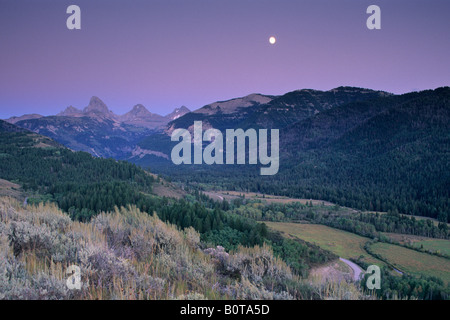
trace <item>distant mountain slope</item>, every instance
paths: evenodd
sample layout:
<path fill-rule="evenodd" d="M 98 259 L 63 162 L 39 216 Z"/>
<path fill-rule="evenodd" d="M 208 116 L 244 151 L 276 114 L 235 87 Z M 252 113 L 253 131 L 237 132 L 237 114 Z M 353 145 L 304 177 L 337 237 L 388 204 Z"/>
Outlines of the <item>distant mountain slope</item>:
<path fill-rule="evenodd" d="M 20 117 L 15 116 L 5 120 L 7 122 L 12 123 L 10 124 L 15 124 L 20 121 L 32 119 L 38 119 L 43 117 L 42 115 L 38 114 L 24 114 L 26 115 L 18 116 Z"/>
<path fill-rule="evenodd" d="M 390 96 L 390 93 L 361 88 L 349 87 L 340 87 L 327 91 L 322 91 L 306 89 L 290 92 L 282 96 L 278 97 L 269 103 L 256 110 L 246 121 L 242 126 L 247 127 L 257 126 L 263 128 L 276 128 L 281 129 L 296 122 L 309 118 L 327 110 L 352 102 L 359 102 L 381 98 Z"/>
<path fill-rule="evenodd" d="M 2 120 L 0 120 L 0 134 L 5 136 L 9 136 L 18 143 L 18 147 L 22 147 L 26 146 L 38 148 L 64 148 L 64 146 L 49 138 L 45 136 L 37 134 L 28 130 Z M 12 144 L 11 140 L 8 144 Z"/>
<path fill-rule="evenodd" d="M 252 94 L 247 96 L 226 101 L 214 102 L 192 112 L 188 113 L 183 116 L 171 121 L 165 131 L 169 134 L 175 129 L 179 128 L 183 128 L 187 129 L 193 125 L 195 121 L 203 121 L 205 127 L 213 127 L 217 129 L 222 129 L 239 127 L 239 124 L 246 120 L 254 111 L 263 105 L 273 100 L 274 97 L 258 94 Z"/>
<path fill-rule="evenodd" d="M 121 159 L 126 159 L 136 153 L 136 144 L 143 138 L 165 127 L 168 122 L 189 112 L 185 107 L 175 109 L 174 112 L 164 117 L 150 112 L 142 105 L 137 105 L 129 112 L 121 116 L 114 114 L 100 98 L 94 96 L 83 110 L 70 106 L 55 116 L 32 116 L 28 115 L 7 120 L 23 128 L 49 137 L 76 151 L 84 151 L 99 157 Z"/>
<path fill-rule="evenodd" d="M 274 97 L 265 95 L 257 94 L 251 94 L 241 98 L 237 98 L 225 101 L 214 102 L 199 109 L 193 112 L 196 113 L 211 115 L 216 114 L 229 114 L 239 112 L 246 108 L 266 104 L 273 100 Z"/>
<path fill-rule="evenodd" d="M 99 120 L 107 119 L 109 120 L 118 121 L 118 116 L 114 114 L 111 110 L 109 110 L 105 103 L 102 100 L 95 96 L 93 96 L 90 100 L 89 105 L 87 106 L 83 109 L 83 113 L 85 116 L 93 118 Z"/>
<path fill-rule="evenodd" d="M 398 110 L 404 110 L 405 106 L 416 111 L 425 113 L 423 121 L 435 125 L 436 119 L 429 118 L 428 110 L 435 108 L 440 104 L 439 99 L 445 95 L 448 87 L 435 90 L 430 90 L 417 93 L 410 93 L 398 96 L 389 96 L 385 98 L 367 101 L 361 101 L 345 104 L 339 107 L 333 108 L 301 121 L 296 122 L 283 130 L 280 138 L 282 146 L 284 146 L 283 152 L 294 155 L 305 150 L 313 149 L 325 146 L 333 143 L 346 135 L 358 139 L 354 131 L 358 128 L 365 128 L 376 117 Z M 392 128 L 382 127 L 382 123 L 379 123 L 380 128 L 372 128 L 372 137 L 376 132 L 383 133 L 397 129 L 394 125 Z M 409 125 L 408 122 L 414 120 L 405 118 L 398 121 L 404 120 L 404 125 Z M 290 145 L 295 145 L 296 149 L 289 148 Z M 445 115 L 442 119 L 446 119 Z M 413 128 L 409 128 L 413 132 Z"/>
<path fill-rule="evenodd" d="M 177 119 L 181 117 L 190 112 L 191 112 L 187 107 L 183 106 L 179 108 L 176 108 L 174 111 L 164 117 L 169 121 L 172 121 Z"/>
<path fill-rule="evenodd" d="M 2 120 L 0 120 L 0 132 L 27 132 L 28 130 L 21 128 L 9 122 Z"/>
<path fill-rule="evenodd" d="M 72 106 L 69 106 L 63 111 L 57 114 L 56 116 L 69 116 L 78 117 L 83 116 L 83 111 L 80 110 Z"/>
<path fill-rule="evenodd" d="M 152 113 L 146 109 L 143 105 L 139 104 L 134 106 L 132 110 L 125 114 L 119 117 L 120 121 L 123 123 L 138 126 L 136 127 L 157 128 L 167 124 L 165 117 Z"/>
<path fill-rule="evenodd" d="M 369 100 L 346 103 L 320 112 L 281 129 L 280 136 L 280 172 L 273 177 L 261 177 L 255 166 L 176 166 L 149 156 L 147 160 L 153 170 L 160 171 L 182 181 L 216 184 L 225 189 L 248 190 L 300 198 L 322 199 L 350 207 L 378 211 L 397 210 L 402 213 L 427 216 L 450 222 L 450 116 L 450 87 L 396 96 L 388 95 Z M 156 149 L 160 146 L 170 153 L 170 140 L 166 145 L 160 142 L 162 137 L 152 141 L 150 137 L 141 142 L 142 146 Z M 145 159 L 138 159 L 141 165 L 145 165 Z"/>
<path fill-rule="evenodd" d="M 326 92 L 306 89 L 294 91 L 278 97 L 255 94 L 227 101 L 213 103 L 187 114 L 169 123 L 166 131 L 167 137 L 162 134 L 150 135 L 139 142 L 138 145 L 142 152 L 137 157 L 133 156 L 130 160 L 145 166 L 163 162 L 165 160 L 157 157 L 156 152 L 163 153 L 167 159 L 170 155 L 170 151 L 174 144 L 170 140 L 170 135 L 177 127 L 191 130 L 195 121 L 203 121 L 203 129 L 215 128 L 223 131 L 227 129 L 270 128 L 282 129 L 290 125 L 309 118 L 328 110 L 350 102 L 374 99 L 392 96 L 386 92 L 350 87 L 340 87 Z"/>
<path fill-rule="evenodd" d="M 218 102 L 210 104 L 192 112 L 170 123 L 167 132 L 171 133 L 173 129 L 180 128 L 188 128 L 193 125 L 193 121 L 202 121 L 208 126 L 223 130 L 229 128 L 274 128 L 281 129 L 291 124 L 307 118 L 324 111 L 350 102 L 368 100 L 391 95 L 385 92 L 359 88 L 347 87 L 340 87 L 329 91 L 320 91 L 307 89 L 290 92 L 278 97 L 255 94 L 223 102 Z"/>
<path fill-rule="evenodd" d="M 152 113 L 142 105 L 138 104 L 139 105 L 134 106 L 132 110 L 118 118 L 120 122 L 129 125 L 133 125 L 137 127 L 142 127 L 150 129 L 155 129 L 159 130 L 164 128 L 169 122 L 178 118 L 190 112 L 190 110 L 184 106 L 177 108 L 172 112 L 166 116 L 162 116 L 157 114 Z"/>
<path fill-rule="evenodd" d="M 351 130 L 363 124 L 370 119 L 378 114 L 407 101 L 412 100 L 423 94 L 412 93 L 400 96 L 390 96 L 383 98 L 373 100 L 352 102 L 338 107 L 327 110 L 308 118 L 296 122 L 285 128 L 282 132 L 281 140 L 284 153 L 293 153 L 323 146 L 332 142 Z M 289 148 L 289 145 L 296 145 L 295 149 Z"/>
<path fill-rule="evenodd" d="M 49 137 L 61 143 L 74 150 L 88 152 L 99 157 L 111 157 L 117 159 L 127 159 L 147 165 L 154 161 L 168 160 L 171 143 L 169 135 L 175 128 L 191 128 L 196 120 L 203 121 L 203 128 L 209 128 L 213 127 L 222 130 L 230 128 L 276 128 L 280 129 L 324 111 L 348 102 L 372 99 L 390 95 L 386 93 L 365 89 L 345 87 L 341 87 L 326 92 L 311 90 L 298 90 L 279 97 L 259 94 L 252 94 L 245 97 L 211 103 L 191 113 L 186 107 L 178 108 L 166 116 L 162 116 L 152 113 L 141 104 L 134 106 L 132 110 L 125 114 L 120 116 L 113 113 L 102 100 L 94 96 L 83 110 L 70 106 L 55 116 L 26 116 L 13 119 L 18 126 Z"/>
<path fill-rule="evenodd" d="M 83 117 L 72 117 L 53 116 L 23 121 L 18 122 L 17 125 L 32 131 L 52 138 L 72 149 L 76 151 L 84 151 L 100 157 L 112 157 L 120 159 L 123 155 L 131 152 L 133 143 L 146 134 L 146 130 L 140 130 L 134 127 L 119 124 L 112 119 L 105 118 Z"/>
<path fill-rule="evenodd" d="M 284 184 L 275 182 L 283 191 L 323 198 L 353 207 L 379 211 L 397 210 L 403 213 L 422 215 L 439 218 L 443 221 L 450 220 L 450 138 L 450 87 L 417 93 L 413 93 L 372 103 L 350 104 L 317 116 L 306 123 L 295 124 L 285 136 L 290 140 L 285 140 L 283 168 L 280 178 L 298 177 Z M 289 145 L 299 146 L 293 152 Z"/>

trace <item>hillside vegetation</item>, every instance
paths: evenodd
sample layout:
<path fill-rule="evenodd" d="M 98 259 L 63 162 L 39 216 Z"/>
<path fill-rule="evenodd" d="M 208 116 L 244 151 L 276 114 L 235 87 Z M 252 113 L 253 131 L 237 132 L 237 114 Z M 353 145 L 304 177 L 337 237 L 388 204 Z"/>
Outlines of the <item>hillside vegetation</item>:
<path fill-rule="evenodd" d="M 21 184 L 26 192 L 32 191 L 34 196 L 28 199 L 29 204 L 48 202 L 55 203 L 75 221 L 88 222 L 103 212 L 113 211 L 117 207 L 126 207 L 131 204 L 141 211 L 150 213 L 157 212 L 160 220 L 174 225 L 183 230 L 194 228 L 200 235 L 202 242 L 211 246 L 219 245 L 228 250 L 235 250 L 241 246 L 248 247 L 268 245 L 274 249 L 276 256 L 286 261 L 296 274 L 305 277 L 313 265 L 324 263 L 337 257 L 327 251 L 305 242 L 286 240 L 276 234 L 269 233 L 265 225 L 227 211 L 234 206 L 224 202 L 216 202 L 197 192 L 193 194 L 176 193 L 176 199 L 150 194 L 154 185 L 158 187 L 158 193 L 173 194 L 174 189 L 153 175 L 131 164 L 110 159 L 93 158 L 89 153 L 73 152 L 58 145 L 42 147 L 38 147 L 40 139 L 52 140 L 27 132 L 4 132 L 0 134 L 1 147 L 5 156 L 0 160 L 0 176 Z"/>
<path fill-rule="evenodd" d="M 342 299 L 367 299 L 353 284 L 331 285 L 317 285 L 306 283 L 296 276 L 284 262 L 274 256 L 271 249 L 266 245 L 249 248 L 240 247 L 228 253 L 222 247 L 204 248 L 198 233 L 190 227 L 182 231 L 174 226 L 162 222 L 157 216 L 142 212 L 135 207 L 122 208 L 98 215 L 88 223 L 74 222 L 53 204 L 30 206 L 25 209 L 16 201 L 0 197 L 0 299 L 207 299 Z M 69 289 L 66 282 L 70 274 L 66 274 L 67 268 L 73 265 L 80 267 L 82 285 L 80 289 Z"/>
<path fill-rule="evenodd" d="M 45 137 L 25 131 L 5 130 L 0 133 L 0 177 L 6 180 L 19 183 L 26 190 L 45 195 L 46 200 L 56 201 L 63 210 L 70 211 L 72 216 L 82 220 L 88 220 L 93 214 L 103 211 L 111 210 L 116 206 L 123 206 L 137 201 L 141 196 L 142 192 L 146 193 L 150 192 L 155 178 L 143 170 L 132 164 L 111 159 L 94 158 L 90 154 L 82 152 L 74 152 Z"/>
<path fill-rule="evenodd" d="M 450 173 L 448 169 L 450 156 L 450 87 L 396 96 L 371 97 L 367 100 L 355 100 L 322 110 L 285 127 L 280 122 L 280 172 L 273 176 L 260 176 L 257 166 L 188 165 L 178 166 L 156 162 L 149 164 L 152 168 L 187 184 L 197 184 L 201 187 L 208 186 L 231 191 L 248 191 L 306 199 L 320 199 L 357 209 L 382 212 L 397 211 L 402 214 L 431 217 L 443 222 L 450 222 Z M 152 148 L 158 147 L 150 136 L 145 142 Z M 266 116 L 277 118 L 274 110 Z M 144 166 L 144 158 L 138 162 Z M 178 122 L 186 120 L 183 116 Z M 260 125 L 255 121 L 255 128 Z M 276 123 L 272 128 L 278 128 Z"/>

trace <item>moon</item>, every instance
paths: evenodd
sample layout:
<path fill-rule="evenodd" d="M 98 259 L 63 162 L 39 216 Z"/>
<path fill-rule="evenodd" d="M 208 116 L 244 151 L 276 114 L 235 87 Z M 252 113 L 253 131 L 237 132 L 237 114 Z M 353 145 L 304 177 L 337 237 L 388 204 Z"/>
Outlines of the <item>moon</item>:
<path fill-rule="evenodd" d="M 269 39 L 270 44 L 274 45 L 276 42 L 276 38 L 273 36 L 272 35 Z"/>

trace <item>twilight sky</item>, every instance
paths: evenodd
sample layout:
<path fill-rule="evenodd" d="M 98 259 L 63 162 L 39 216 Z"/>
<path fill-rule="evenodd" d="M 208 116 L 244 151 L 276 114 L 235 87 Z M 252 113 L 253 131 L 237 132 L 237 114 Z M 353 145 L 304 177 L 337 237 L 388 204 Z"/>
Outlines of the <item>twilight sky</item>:
<path fill-rule="evenodd" d="M 87 105 L 91 96 L 97 95 L 118 115 L 130 110 L 135 104 L 142 103 L 151 111 L 165 115 L 181 105 L 194 109 L 215 101 L 231 99 L 253 93 L 272 94 L 276 95 L 303 88 L 326 90 L 343 85 L 349 85 L 400 93 L 450 85 L 450 0 L 309 0 L 69 0 L 0 0 L 0 119 L 27 113 L 55 114 L 70 105 L 81 109 Z M 366 26 L 366 8 L 372 4 L 380 5 L 382 13 L 382 30 L 368 30 Z M 81 30 L 67 30 L 66 25 L 66 9 L 71 3 L 81 7 Z M 277 38 L 275 46 L 268 43 L 271 35 Z"/>

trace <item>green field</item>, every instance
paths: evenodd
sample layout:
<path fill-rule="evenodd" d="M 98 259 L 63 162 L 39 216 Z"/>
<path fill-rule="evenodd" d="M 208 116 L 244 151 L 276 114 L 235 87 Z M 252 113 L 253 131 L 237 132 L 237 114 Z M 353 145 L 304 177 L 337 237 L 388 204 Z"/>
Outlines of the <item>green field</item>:
<path fill-rule="evenodd" d="M 411 245 L 420 249 L 423 245 L 423 249 L 428 250 L 432 252 L 438 252 L 450 256 L 450 240 L 442 239 L 437 239 L 420 236 L 399 234 L 391 233 L 382 233 L 391 239 L 396 242 L 407 245 Z"/>
<path fill-rule="evenodd" d="M 385 243 L 377 243 L 371 246 L 373 252 L 380 255 L 400 270 L 411 274 L 433 276 L 440 278 L 448 284 L 450 281 L 450 260 L 448 259 L 439 257 L 409 249 L 397 245 L 393 245 Z"/>
<path fill-rule="evenodd" d="M 356 259 L 362 256 L 364 261 L 371 264 L 385 265 L 383 262 L 371 256 L 364 250 L 364 246 L 370 239 L 351 233 L 322 225 L 310 224 L 287 223 L 281 222 L 265 222 L 268 227 L 283 233 L 287 236 L 296 237 L 305 241 L 316 244 L 324 249 L 328 250 L 345 259 L 355 258 Z"/>
<path fill-rule="evenodd" d="M 271 229 L 279 231 L 288 237 L 295 237 L 315 244 L 338 255 L 343 258 L 349 259 L 364 256 L 363 260 L 368 263 L 380 265 L 385 265 L 385 263 L 368 254 L 364 249 L 364 245 L 371 239 L 351 233 L 322 225 L 276 222 L 265 222 Z M 400 270 L 410 274 L 432 276 L 440 278 L 448 284 L 450 281 L 450 260 L 395 245 L 383 243 L 376 243 L 371 246 L 372 251 Z M 419 242 L 414 242 L 415 246 L 423 242 L 425 248 L 435 251 L 440 250 L 445 253 L 448 248 L 449 240 L 432 239 L 426 238 Z"/>
<path fill-rule="evenodd" d="M 438 239 L 432 239 L 428 240 L 427 238 L 427 240 L 415 242 L 413 246 L 420 247 L 421 247 L 422 244 L 424 249 L 429 250 L 433 252 L 439 252 L 447 255 L 450 256 L 450 240 Z"/>

